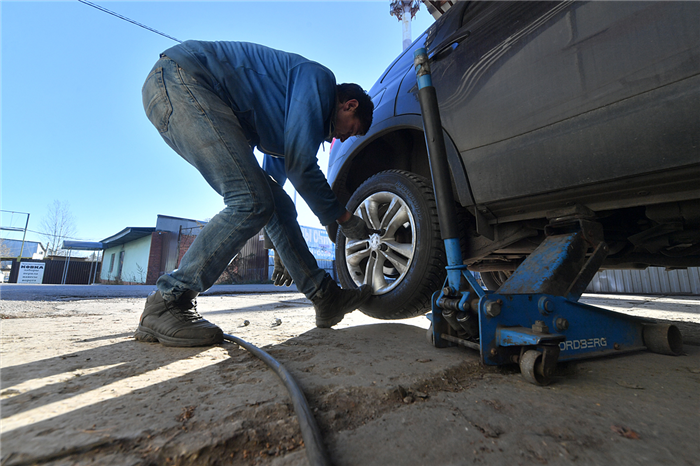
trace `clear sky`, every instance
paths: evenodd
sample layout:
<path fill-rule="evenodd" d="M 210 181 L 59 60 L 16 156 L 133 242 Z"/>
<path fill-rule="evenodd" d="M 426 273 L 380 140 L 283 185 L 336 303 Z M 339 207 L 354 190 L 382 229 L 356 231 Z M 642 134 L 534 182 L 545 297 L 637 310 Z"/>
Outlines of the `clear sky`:
<path fill-rule="evenodd" d="M 200 175 L 165 144 L 143 113 L 140 86 L 161 52 L 177 42 L 76 1 L 0 1 L 1 35 L 1 209 L 30 213 L 28 240 L 45 242 L 38 233 L 52 201 L 68 203 L 76 221 L 76 240 L 99 241 L 129 227 L 154 227 L 157 214 L 205 220 L 224 208 L 220 197 L 204 182 Z M 335 73 L 337 82 L 356 82 L 367 90 L 402 49 L 402 24 L 389 13 L 389 1 L 297 1 L 141 2 L 137 1 L 105 2 L 92 2 L 178 39 L 249 41 L 300 54 L 325 65 Z M 423 4 L 412 24 L 414 39 L 434 21 Z M 305 205 L 297 206 L 301 225 L 321 227 L 317 220 Z M 24 227 L 24 216 L 2 214 L 2 226 Z M 21 234 L 1 230 L 0 237 L 21 240 Z M 326 172 L 327 152 L 319 152 L 319 166 Z"/>

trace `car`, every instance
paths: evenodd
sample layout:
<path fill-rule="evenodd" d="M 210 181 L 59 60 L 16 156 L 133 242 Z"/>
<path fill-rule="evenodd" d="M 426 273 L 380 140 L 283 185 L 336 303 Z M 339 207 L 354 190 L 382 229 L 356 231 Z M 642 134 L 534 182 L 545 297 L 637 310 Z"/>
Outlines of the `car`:
<path fill-rule="evenodd" d="M 335 243 L 337 275 L 344 288 L 371 283 L 374 296 L 359 309 L 375 318 L 399 320 L 428 312 L 432 293 L 444 285 L 446 259 L 437 216 L 413 63 L 414 50 L 426 48 L 438 101 L 456 205 L 464 263 L 481 277 L 488 289 L 496 290 L 545 238 L 545 227 L 551 219 L 572 214 L 601 224 L 609 252 L 602 268 L 690 267 L 700 265 L 700 27 L 700 3 L 696 2 L 456 2 L 384 71 L 369 92 L 375 105 L 373 125 L 365 136 L 334 142 L 329 156 L 328 179 L 338 198 L 376 230 L 367 241 L 348 241 L 334 224 L 326 228 Z"/>

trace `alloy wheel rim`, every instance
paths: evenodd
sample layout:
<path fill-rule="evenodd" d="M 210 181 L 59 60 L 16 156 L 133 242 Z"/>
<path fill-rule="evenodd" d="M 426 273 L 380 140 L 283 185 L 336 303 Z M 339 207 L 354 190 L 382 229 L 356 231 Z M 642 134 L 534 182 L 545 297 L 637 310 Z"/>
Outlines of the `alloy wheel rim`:
<path fill-rule="evenodd" d="M 381 295 L 389 292 L 398 286 L 408 273 L 416 251 L 416 226 L 411 210 L 403 199 L 395 193 L 381 191 L 370 195 L 358 206 L 354 213 L 363 219 L 370 229 L 380 231 L 380 233 L 372 233 L 368 239 L 360 240 L 346 239 L 345 250 L 345 262 L 350 276 L 357 285 L 368 284 L 372 286 L 374 295 Z"/>

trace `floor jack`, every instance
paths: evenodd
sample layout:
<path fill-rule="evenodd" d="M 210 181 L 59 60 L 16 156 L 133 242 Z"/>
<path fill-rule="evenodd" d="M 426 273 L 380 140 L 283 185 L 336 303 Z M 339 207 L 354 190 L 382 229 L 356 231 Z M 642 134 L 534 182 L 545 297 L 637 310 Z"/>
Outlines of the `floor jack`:
<path fill-rule="evenodd" d="M 677 327 L 652 322 L 578 302 L 579 298 L 607 256 L 608 248 L 603 239 L 602 227 L 585 208 L 573 209 L 551 219 L 545 230 L 546 238 L 496 292 L 484 291 L 463 263 L 456 220 L 456 211 L 435 89 L 432 85 L 429 62 L 425 49 L 419 49 L 414 54 L 420 102 L 442 237 L 444 241 L 447 258 L 447 277 L 443 289 L 433 294 L 429 340 L 437 347 L 460 345 L 480 351 L 481 363 L 488 365 L 518 364 L 525 379 L 534 384 L 545 385 L 549 383 L 558 362 L 646 349 L 662 354 L 679 355 L 682 351 L 682 337 Z"/>

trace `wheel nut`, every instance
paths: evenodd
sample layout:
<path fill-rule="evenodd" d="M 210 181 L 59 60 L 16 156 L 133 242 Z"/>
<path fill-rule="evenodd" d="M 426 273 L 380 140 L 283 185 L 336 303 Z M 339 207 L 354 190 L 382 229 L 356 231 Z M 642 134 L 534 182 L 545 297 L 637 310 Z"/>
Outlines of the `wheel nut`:
<path fill-rule="evenodd" d="M 557 318 L 555 323 L 556 325 L 557 330 L 562 331 L 563 331 L 567 330 L 569 326 L 569 321 L 564 318 Z"/>
<path fill-rule="evenodd" d="M 545 333 L 543 334 L 549 333 L 549 330 L 547 326 L 544 321 L 538 320 L 532 325 L 532 330 L 537 333 Z"/>
<path fill-rule="evenodd" d="M 501 312 L 501 304 L 500 304 L 496 301 L 487 301 L 485 307 L 486 311 L 486 315 L 490 317 L 494 317 L 498 316 Z"/>
<path fill-rule="evenodd" d="M 544 296 L 539 299 L 538 303 L 538 307 L 542 315 L 546 315 L 552 313 L 554 310 L 554 303 L 546 297 Z"/>

